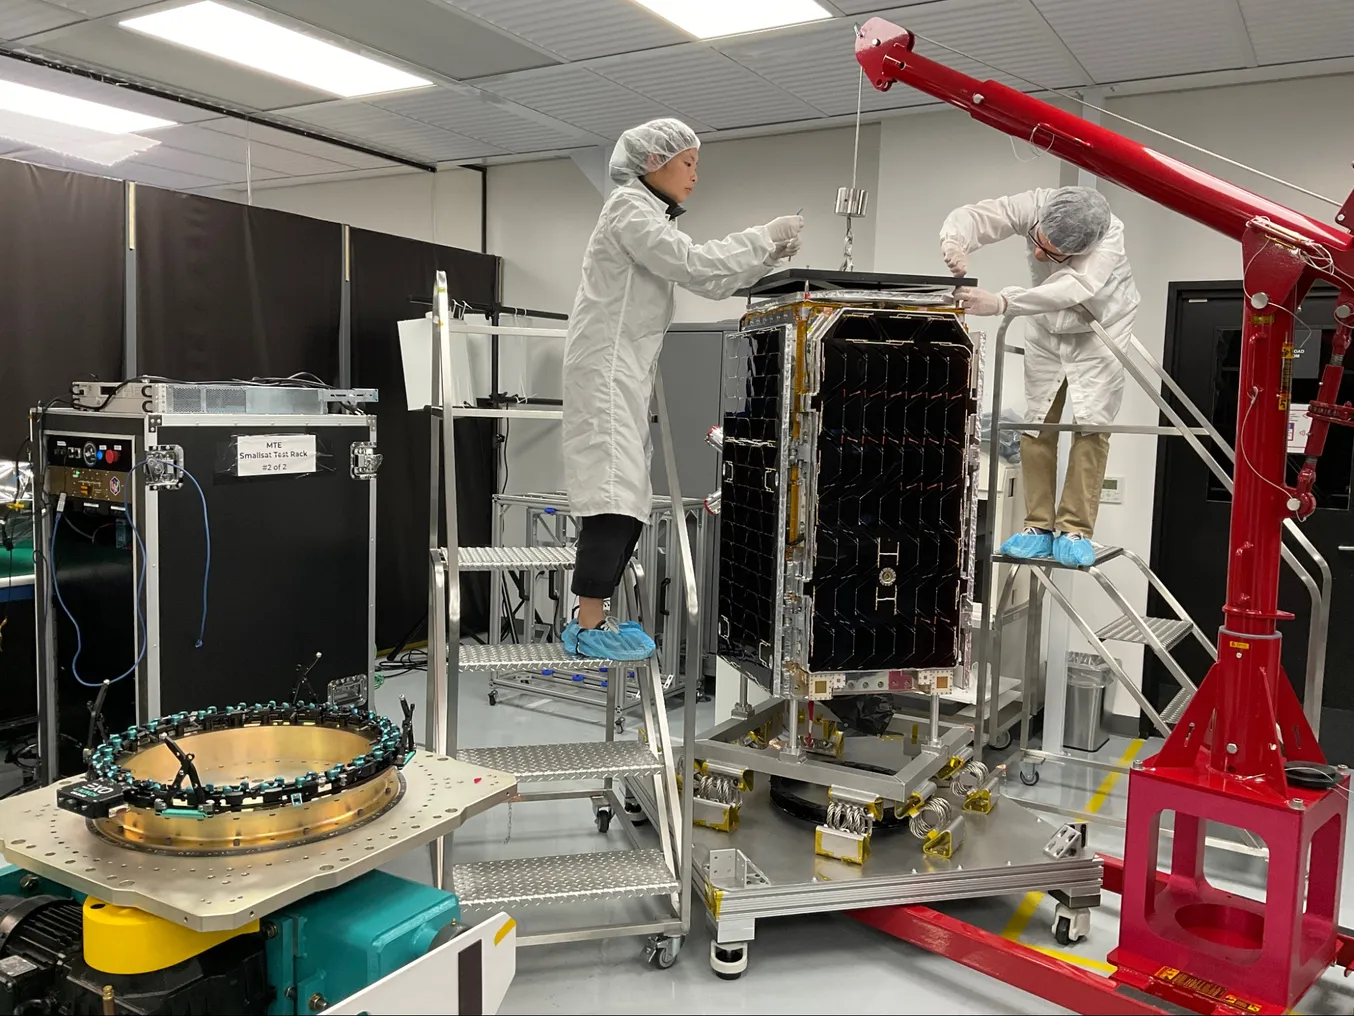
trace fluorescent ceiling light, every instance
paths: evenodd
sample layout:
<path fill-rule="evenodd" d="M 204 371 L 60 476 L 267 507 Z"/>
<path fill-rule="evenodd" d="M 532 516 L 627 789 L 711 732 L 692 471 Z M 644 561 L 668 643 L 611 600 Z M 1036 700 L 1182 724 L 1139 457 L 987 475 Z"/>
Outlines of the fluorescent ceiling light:
<path fill-rule="evenodd" d="M 345 98 L 424 87 L 432 82 L 228 6 L 207 0 L 121 21 L 123 27 L 262 72 L 296 82 Z"/>
<path fill-rule="evenodd" d="M 97 165 L 109 167 L 159 145 L 159 140 L 132 133 L 110 133 L 0 109 L 0 139 L 11 141 L 28 148 L 41 149 Z"/>
<path fill-rule="evenodd" d="M 771 29 L 829 19 L 833 16 L 814 0 L 634 0 L 642 6 L 699 39 L 705 39 Z"/>
<path fill-rule="evenodd" d="M 0 111 L 59 123 L 111 135 L 118 135 L 175 126 L 174 122 L 83 99 L 0 79 Z"/>

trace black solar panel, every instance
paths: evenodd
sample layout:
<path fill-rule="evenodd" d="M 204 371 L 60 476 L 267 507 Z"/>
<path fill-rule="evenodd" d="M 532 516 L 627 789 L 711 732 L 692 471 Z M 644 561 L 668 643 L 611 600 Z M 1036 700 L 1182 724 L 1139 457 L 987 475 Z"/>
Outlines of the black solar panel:
<path fill-rule="evenodd" d="M 961 623 L 964 606 L 968 444 L 975 404 L 971 385 L 972 343 L 954 316 L 874 309 L 846 309 L 818 343 L 818 393 L 811 400 L 818 428 L 812 442 L 813 469 L 806 472 L 805 515 L 813 523 L 802 535 L 812 556 L 812 578 L 803 588 L 813 603 L 806 662 L 811 673 L 951 668 L 961 664 Z M 776 583 L 786 559 L 787 535 L 778 525 L 780 442 L 785 413 L 797 413 L 800 426 L 813 420 L 796 401 L 782 407 L 784 329 L 744 332 L 734 355 L 732 385 L 727 381 L 720 542 L 720 652 L 747 663 L 768 667 L 776 620 Z"/>

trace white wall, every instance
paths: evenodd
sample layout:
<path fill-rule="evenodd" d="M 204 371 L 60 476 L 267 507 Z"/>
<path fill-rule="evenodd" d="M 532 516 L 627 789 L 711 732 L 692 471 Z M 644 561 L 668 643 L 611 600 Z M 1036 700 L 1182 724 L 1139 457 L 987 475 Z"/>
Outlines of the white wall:
<path fill-rule="evenodd" d="M 412 170 L 394 175 L 303 185 L 254 188 L 252 204 L 349 224 L 353 226 L 475 251 L 481 248 L 481 174 L 475 170 L 453 169 L 432 173 Z M 244 201 L 244 192 L 217 195 Z"/>
<path fill-rule="evenodd" d="M 1261 84 L 1111 100 L 1105 108 L 1342 201 L 1353 185 L 1354 134 L 1332 126 L 1351 122 L 1346 106 L 1354 78 L 1344 77 Z M 875 268 L 880 271 L 940 271 L 936 232 L 946 212 L 958 203 L 1032 187 L 1060 185 L 1060 162 L 1046 155 L 1031 162 L 1031 149 L 954 111 L 937 111 L 885 121 L 880 145 L 882 165 L 889 167 L 880 182 Z M 1234 241 L 1104 181 L 1100 186 L 1125 224 L 1128 248 L 1143 299 L 1136 335 L 1158 358 L 1163 352 L 1167 286 L 1172 281 L 1235 279 L 1241 276 L 1240 248 Z M 1115 436 L 1107 473 L 1126 479 L 1124 504 L 1102 506 L 1096 539 L 1149 553 L 1154 506 L 1163 494 L 1155 491 L 1156 437 Z M 1332 221 L 1333 208 L 1113 118 L 1106 118 L 1105 126 L 1302 211 Z M 1022 283 L 1026 277 L 1021 243 L 1011 241 L 975 255 L 970 269 L 987 289 Z M 1076 578 L 1078 601 L 1086 605 L 1086 617 L 1096 627 L 1117 615 L 1087 577 Z M 1130 381 L 1120 423 L 1157 424 L 1157 413 L 1149 398 Z M 1110 567 L 1136 607 L 1146 609 L 1146 583 L 1128 564 Z M 1009 359 L 1005 404 L 1023 408 L 1018 357 Z M 1141 674 L 1141 647 L 1116 646 L 1131 675 Z M 1118 690 L 1114 710 L 1128 716 L 1138 711 L 1130 696 Z M 1254 143 L 1256 128 L 1268 128 L 1274 145 L 1262 148 Z M 974 322 L 992 335 L 996 321 Z M 1074 634 L 1072 649 L 1086 648 Z"/>

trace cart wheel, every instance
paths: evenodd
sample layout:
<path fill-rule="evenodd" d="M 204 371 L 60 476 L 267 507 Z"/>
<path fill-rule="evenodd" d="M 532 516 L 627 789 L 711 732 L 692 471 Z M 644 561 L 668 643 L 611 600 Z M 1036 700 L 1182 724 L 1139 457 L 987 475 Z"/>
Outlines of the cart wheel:
<path fill-rule="evenodd" d="M 650 939 L 646 952 L 646 961 L 660 969 L 666 970 L 674 966 L 685 939 L 680 936 L 655 936 Z"/>
<path fill-rule="evenodd" d="M 990 747 L 996 751 L 1001 751 L 1009 748 L 1012 743 L 1012 733 L 1009 728 L 999 732 L 990 743 Z"/>
<path fill-rule="evenodd" d="M 1027 786 L 1033 786 L 1037 785 L 1040 779 L 1039 769 L 1032 767 L 1028 768 L 1022 767 L 1019 772 L 1020 781 Z"/>
<path fill-rule="evenodd" d="M 742 943 L 720 945 L 712 940 L 710 951 L 710 964 L 713 972 L 722 980 L 738 980 L 746 970 L 748 963 L 746 944 Z"/>
<path fill-rule="evenodd" d="M 1054 930 L 1055 939 L 1060 946 L 1067 946 L 1071 944 L 1071 922 L 1069 918 L 1064 917 L 1060 917 L 1056 922 Z"/>
<path fill-rule="evenodd" d="M 612 811 L 608 806 L 607 808 L 600 808 L 596 811 L 595 818 L 596 825 L 599 833 L 604 834 L 608 832 L 612 817 Z"/>
<path fill-rule="evenodd" d="M 488 702 L 490 706 L 496 706 L 498 703 L 498 695 L 497 690 L 491 690 L 488 694 Z"/>

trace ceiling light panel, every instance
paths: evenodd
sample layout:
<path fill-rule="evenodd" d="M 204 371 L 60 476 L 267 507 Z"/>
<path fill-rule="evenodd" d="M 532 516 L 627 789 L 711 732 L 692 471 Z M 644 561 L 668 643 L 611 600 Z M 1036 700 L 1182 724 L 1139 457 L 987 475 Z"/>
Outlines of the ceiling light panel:
<path fill-rule="evenodd" d="M 674 26 L 656 18 L 632 0 L 550 0 L 549 4 L 537 0 L 442 0 L 450 7 L 464 12 L 566 60 L 574 61 L 689 42 L 688 37 Z"/>
<path fill-rule="evenodd" d="M 517 153 L 558 150 L 587 145 L 593 142 L 578 133 L 568 133 L 514 112 L 503 99 L 480 92 L 468 93 L 447 88 L 439 88 L 412 94 L 383 98 L 372 104 L 389 111 Z"/>
<path fill-rule="evenodd" d="M 121 21 L 124 28 L 341 97 L 350 98 L 430 86 L 430 81 L 315 38 L 211 0 L 199 2 Z"/>
<path fill-rule="evenodd" d="M 515 73 L 494 78 L 476 80 L 476 86 L 551 117 L 568 123 L 604 138 L 613 139 L 629 128 L 652 119 L 679 115 L 674 109 L 596 74 L 583 66 L 570 65 Z M 708 127 L 686 115 L 686 122 L 699 132 Z"/>
<path fill-rule="evenodd" d="M 647 53 L 608 58 L 591 63 L 590 69 L 624 86 L 677 109 L 680 117 L 691 116 L 720 130 L 818 118 L 818 110 L 742 66 L 721 53 L 694 43 Z M 845 59 L 854 60 L 848 39 Z"/>
<path fill-rule="evenodd" d="M 698 39 L 702 40 L 778 28 L 828 19 L 833 15 L 815 0 L 633 0 L 638 4 Z"/>
<path fill-rule="evenodd" d="M 174 126 L 175 122 L 11 81 L 0 79 L 0 110 L 47 120 L 106 134 L 128 134 Z"/>

